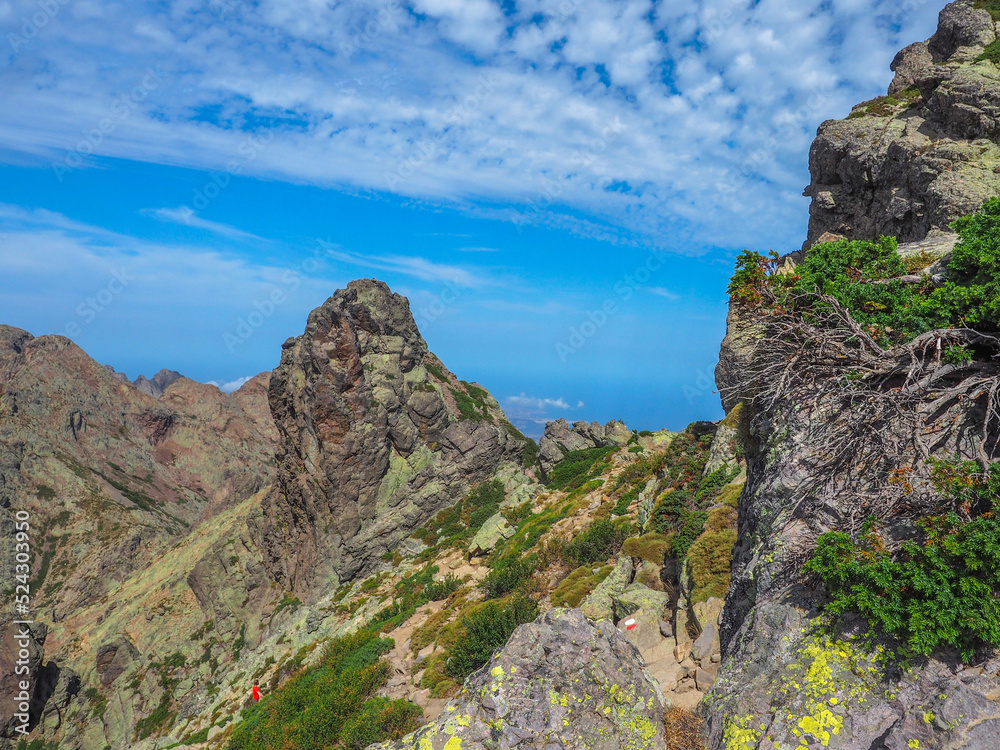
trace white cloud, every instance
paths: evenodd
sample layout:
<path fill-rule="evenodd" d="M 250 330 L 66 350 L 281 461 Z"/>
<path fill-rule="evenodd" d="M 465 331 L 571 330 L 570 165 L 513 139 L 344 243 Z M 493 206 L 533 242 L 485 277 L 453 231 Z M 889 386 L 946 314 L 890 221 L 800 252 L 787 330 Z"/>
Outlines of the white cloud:
<path fill-rule="evenodd" d="M 163 221 L 188 226 L 226 236 L 232 237 L 265 241 L 260 237 L 226 224 L 200 218 L 193 210 L 186 206 L 175 208 L 143 209 L 139 213 Z"/>
<path fill-rule="evenodd" d="M 500 250 L 496 248 L 489 247 L 475 246 L 460 247 L 459 250 L 460 252 L 471 253 L 493 253 L 500 252 Z"/>
<path fill-rule="evenodd" d="M 665 288 L 661 287 L 649 287 L 648 291 L 653 294 L 663 297 L 671 301 L 675 301 L 680 299 L 680 295 Z"/>
<path fill-rule="evenodd" d="M 249 381 L 251 380 L 253 376 L 244 376 L 233 381 L 227 382 L 221 384 L 216 381 L 208 381 L 208 384 L 214 385 L 220 389 L 223 393 L 231 393 L 236 391 Z"/>
<path fill-rule="evenodd" d="M 486 279 L 475 273 L 457 266 L 437 263 L 424 258 L 412 256 L 367 256 L 345 251 L 338 245 L 320 240 L 327 256 L 346 264 L 407 275 L 427 282 L 449 282 L 467 287 L 480 287 L 487 283 Z"/>
<path fill-rule="evenodd" d="M 12 52 L 3 73 L 4 106 L 0 112 L 0 148 L 12 162 L 32 155 L 55 168 L 112 157 L 222 171 L 234 166 L 244 175 L 362 191 L 381 191 L 470 209 L 512 204 L 532 224 L 579 226 L 582 233 L 608 232 L 683 251 L 689 231 L 700 246 L 787 248 L 801 240 L 806 218 L 806 155 L 818 122 L 848 113 L 851 104 L 884 92 L 894 51 L 931 33 L 939 6 L 890 0 L 760 0 L 749 4 L 732 0 L 668 3 L 640 0 L 521 1 L 502 10 L 495 0 L 413 0 L 409 6 L 379 0 L 241 3 L 221 20 L 208 4 L 177 0 L 166 7 L 139 3 L 61 6 L 60 16 Z M 38 9 L 35 0 L 2 0 L 13 18 L 28 17 Z M 88 136 L 110 119 L 115 128 L 100 138 Z M 438 278 L 440 269 L 412 268 L 411 273 Z M 141 91 L 150 70 L 159 78 Z"/>
<path fill-rule="evenodd" d="M 561 397 L 557 399 L 529 397 L 523 393 L 519 396 L 509 396 L 505 398 L 504 403 L 512 407 L 520 408 L 540 412 L 552 408 L 563 410 L 570 409 L 570 405 Z"/>

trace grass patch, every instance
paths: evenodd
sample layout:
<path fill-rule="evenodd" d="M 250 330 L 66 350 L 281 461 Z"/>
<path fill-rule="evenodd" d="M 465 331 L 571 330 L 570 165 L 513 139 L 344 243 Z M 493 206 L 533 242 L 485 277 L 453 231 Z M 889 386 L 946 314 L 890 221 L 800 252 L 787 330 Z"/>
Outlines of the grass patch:
<path fill-rule="evenodd" d="M 553 606 L 575 608 L 613 571 L 614 566 L 608 565 L 597 567 L 587 565 L 579 567 L 564 578 L 552 592 L 551 599 Z"/>
<path fill-rule="evenodd" d="M 716 531 L 708 530 L 701 534 L 690 547 L 687 557 L 693 583 L 691 599 L 692 603 L 704 601 L 712 597 L 724 598 L 729 587 L 731 576 L 730 570 L 737 533 L 735 529 L 726 528 Z"/>
<path fill-rule="evenodd" d="M 656 565 L 663 565 L 672 546 L 673 533 L 663 534 L 652 532 L 628 539 L 623 543 L 622 552 L 632 557 L 637 557 Z"/>

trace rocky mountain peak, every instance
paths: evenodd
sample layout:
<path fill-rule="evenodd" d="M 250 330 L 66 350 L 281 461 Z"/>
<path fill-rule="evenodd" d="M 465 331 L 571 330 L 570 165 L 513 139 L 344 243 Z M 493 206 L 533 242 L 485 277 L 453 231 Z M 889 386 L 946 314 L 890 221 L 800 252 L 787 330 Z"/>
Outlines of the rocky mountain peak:
<path fill-rule="evenodd" d="M 998 38 L 993 17 L 977 0 L 959 0 L 946 6 L 940 13 L 938 30 L 929 40 L 905 47 L 890 66 L 895 74 L 886 96 L 857 105 L 846 119 L 823 122 L 810 152 L 811 183 L 804 193 L 812 198 L 807 248 L 826 233 L 857 239 L 874 239 L 884 235 L 895 236 L 905 243 L 948 235 L 952 221 L 979 208 L 985 199 L 1000 192 L 1000 146 L 994 143 L 1000 119 L 1000 70 L 989 53 Z"/>
<path fill-rule="evenodd" d="M 269 397 L 272 413 L 281 436 L 277 483 L 265 503 L 261 534 L 266 563 L 273 577 L 303 592 L 312 582 L 350 579 L 365 570 L 445 506 L 456 502 L 468 489 L 487 479 L 502 463 L 519 462 L 525 439 L 509 424 L 495 399 L 482 387 L 458 379 L 431 353 L 419 332 L 406 299 L 378 280 L 353 281 L 310 314 L 304 334 L 284 342 L 281 362 L 271 378 Z"/>

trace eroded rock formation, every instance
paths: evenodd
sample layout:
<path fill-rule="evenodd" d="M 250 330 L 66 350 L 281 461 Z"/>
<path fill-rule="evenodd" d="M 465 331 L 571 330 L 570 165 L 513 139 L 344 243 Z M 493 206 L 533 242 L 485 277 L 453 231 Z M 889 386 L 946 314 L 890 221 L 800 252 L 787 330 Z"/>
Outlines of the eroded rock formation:
<path fill-rule="evenodd" d="M 311 313 L 304 334 L 284 343 L 281 363 L 271 376 L 270 408 L 281 436 L 276 487 L 266 500 L 260 537 L 270 575 L 307 594 L 312 583 L 346 580 L 365 570 L 442 508 L 457 501 L 470 488 L 487 479 L 501 464 L 520 461 L 523 441 L 510 426 L 494 398 L 477 385 L 460 381 L 429 351 L 417 328 L 406 299 L 391 292 L 383 281 L 361 280 L 352 282 Z"/>
<path fill-rule="evenodd" d="M 847 119 L 823 122 L 810 152 L 811 185 L 805 191 L 812 198 L 807 247 L 827 231 L 853 239 L 871 239 L 885 235 L 898 237 L 901 242 L 919 241 L 931 234 L 948 233 L 950 222 L 979 208 L 985 199 L 1000 192 L 1000 147 L 996 144 L 1000 120 L 1000 67 L 988 60 L 979 60 L 985 48 L 998 38 L 992 15 L 974 0 L 959 0 L 942 9 L 938 31 L 928 41 L 914 44 L 901 51 L 892 64 L 895 75 L 888 96 L 858 105 Z"/>

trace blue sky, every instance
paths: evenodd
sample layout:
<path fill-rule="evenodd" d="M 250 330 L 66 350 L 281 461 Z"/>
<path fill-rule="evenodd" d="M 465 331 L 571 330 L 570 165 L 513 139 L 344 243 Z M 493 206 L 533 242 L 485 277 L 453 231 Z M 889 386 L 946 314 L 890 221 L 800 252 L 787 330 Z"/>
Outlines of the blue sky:
<path fill-rule="evenodd" d="M 96 359 L 134 377 L 168 367 L 199 380 L 231 385 L 277 364 L 283 339 L 301 333 L 308 312 L 353 278 L 376 276 L 407 296 L 429 346 L 461 377 L 488 386 L 518 425 L 536 435 L 545 419 L 623 419 L 634 429 L 680 428 L 692 420 L 722 416 L 711 378 L 725 326 L 725 287 L 735 253 L 745 247 L 788 251 L 801 245 L 807 220 L 808 147 L 819 123 L 885 91 L 895 51 L 932 33 L 941 4 L 924 0 L 693 0 L 681 2 L 562 0 L 359 0 L 355 2 L 214 0 L 151 3 L 84 0 L 0 0 L 0 279 L 0 320 L 40 334 L 68 334 Z"/>

